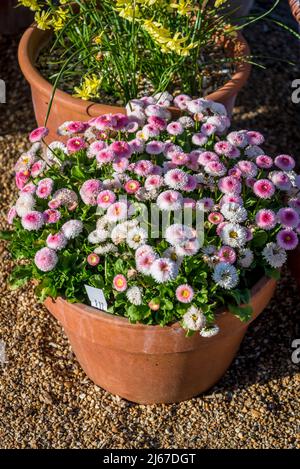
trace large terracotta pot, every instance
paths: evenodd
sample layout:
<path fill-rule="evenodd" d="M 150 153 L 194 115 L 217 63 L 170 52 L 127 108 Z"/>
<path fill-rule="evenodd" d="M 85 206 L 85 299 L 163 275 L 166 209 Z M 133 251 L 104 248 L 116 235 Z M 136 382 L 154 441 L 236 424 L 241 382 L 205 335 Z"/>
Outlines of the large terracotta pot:
<path fill-rule="evenodd" d="M 298 0 L 289 0 L 289 2 L 291 9 L 293 15 L 298 23 L 300 23 L 300 1 Z"/>
<path fill-rule="evenodd" d="M 50 35 L 49 31 L 43 31 L 38 29 L 33 25 L 25 31 L 19 44 L 18 57 L 20 66 L 24 75 L 31 87 L 32 97 L 35 114 L 38 125 L 44 125 L 45 118 L 52 93 L 54 87 L 45 79 L 44 79 L 35 66 L 35 62 L 42 48 L 46 45 L 49 40 Z M 68 120 L 87 120 L 105 113 L 114 113 L 118 112 L 125 113 L 125 108 L 109 105 L 99 104 L 89 101 L 74 98 L 70 95 L 60 90 L 56 90 L 55 96 L 53 101 L 50 116 L 47 125 L 50 131 L 48 136 L 47 141 L 51 141 L 57 139 L 56 130 L 61 123 Z M 224 104 L 230 114 L 233 107 L 238 93 L 246 82 L 250 73 L 251 67 L 249 63 L 245 62 L 237 64 L 235 73 L 231 80 L 215 92 L 207 96 L 207 98 Z M 231 42 L 227 47 L 228 55 L 239 57 L 249 56 L 250 52 L 247 42 L 239 32 L 239 37 L 237 42 L 234 47 Z"/>
<path fill-rule="evenodd" d="M 188 338 L 178 323 L 166 327 L 132 324 L 125 318 L 114 316 L 83 304 L 71 304 L 59 298 L 55 301 L 49 298 L 45 301 L 46 307 L 62 325 L 77 358 L 87 375 L 98 385 L 112 393 L 138 403 L 170 403 L 185 400 L 207 390 L 217 382 L 227 370 L 237 351 L 249 325 L 265 308 L 273 295 L 276 284 L 274 279 L 262 278 L 253 288 L 251 294 L 251 303 L 254 312 L 251 321 L 244 323 L 227 311 L 219 312 L 217 323 L 220 328 L 219 334 L 210 338 L 203 338 L 198 333 Z"/>

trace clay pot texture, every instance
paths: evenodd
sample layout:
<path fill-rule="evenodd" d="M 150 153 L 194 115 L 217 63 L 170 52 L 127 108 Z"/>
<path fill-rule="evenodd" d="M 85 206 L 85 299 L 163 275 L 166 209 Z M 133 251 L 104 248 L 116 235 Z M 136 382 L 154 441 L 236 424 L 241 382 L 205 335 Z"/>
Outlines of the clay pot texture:
<path fill-rule="evenodd" d="M 35 62 L 41 50 L 49 41 L 51 34 L 49 31 L 44 31 L 37 29 L 34 25 L 26 30 L 20 41 L 18 53 L 18 58 L 20 67 L 26 79 L 31 86 L 32 98 L 36 120 L 39 126 L 44 125 L 48 107 L 51 98 L 53 87 L 39 72 L 35 66 Z M 116 113 L 120 112 L 125 114 L 125 108 L 111 105 L 107 105 L 79 99 L 73 97 L 67 93 L 57 89 L 55 93 L 47 126 L 50 132 L 45 141 L 50 142 L 54 139 L 58 139 L 56 132 L 57 128 L 65 121 L 72 120 L 86 120 L 107 113 Z M 227 82 L 224 86 L 207 96 L 208 99 L 223 103 L 230 114 L 232 110 L 239 90 L 246 84 L 252 66 L 248 63 L 237 63 L 236 71 L 231 80 Z M 228 43 L 226 48 L 229 56 L 244 57 L 250 55 L 250 50 L 246 41 L 243 37 L 241 33 L 239 33 L 237 44 Z"/>
<path fill-rule="evenodd" d="M 127 319 L 109 314 L 82 304 L 71 304 L 60 298 L 56 300 L 49 298 L 45 300 L 45 306 L 62 325 L 80 365 L 93 382 L 108 391 L 134 402 L 146 404 L 157 403 L 174 403 L 188 399 L 211 388 L 224 374 L 232 362 L 250 323 L 260 314 L 270 301 L 276 286 L 276 280 L 263 278 L 251 290 L 251 303 L 253 310 L 253 317 L 248 323 L 244 323 L 227 311 L 220 312 L 217 319 L 220 331 L 215 337 L 203 338 L 197 333 L 191 337 L 186 337 L 179 323 L 164 327 L 139 324 L 130 324 Z"/>
<path fill-rule="evenodd" d="M 300 24 L 300 1 L 298 0 L 289 0 L 289 3 L 291 10 L 292 13 L 297 22 Z"/>

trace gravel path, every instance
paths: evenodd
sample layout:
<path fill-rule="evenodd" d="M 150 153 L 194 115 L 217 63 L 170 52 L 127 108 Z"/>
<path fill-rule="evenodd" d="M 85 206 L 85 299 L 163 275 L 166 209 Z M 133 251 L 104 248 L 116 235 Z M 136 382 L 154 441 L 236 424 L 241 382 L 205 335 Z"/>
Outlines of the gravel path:
<path fill-rule="evenodd" d="M 300 448 L 299 421 L 299 365 L 293 364 L 291 359 L 293 339 L 300 338 L 299 317 L 300 309 L 299 294 L 292 279 L 285 273 L 279 284 L 273 301 L 251 328 L 233 365 L 217 386 L 203 396 L 175 405 L 136 405 L 109 394 L 91 383 L 81 370 L 59 325 L 35 299 L 31 286 L 16 292 L 7 290 L 6 279 L 13 265 L 2 242 L 0 246 L 0 338 L 6 345 L 7 364 L 0 366 L 0 448 L 255 448 Z M 269 60 L 268 70 L 255 69 L 248 85 L 239 98 L 235 114 L 235 125 L 240 128 L 248 127 L 267 133 L 270 153 L 284 151 L 300 157 L 299 122 L 299 107 L 291 103 L 291 80 L 300 77 L 300 70 L 285 63 Z M 1 77 L 7 81 L 8 103 L 0 107 L 0 175 L 1 213 L 6 211 L 13 197 L 13 164 L 19 152 L 27 146 L 26 134 L 35 125 L 28 88 L 21 76 L 15 61 L 17 43 L 0 37 Z M 296 60 L 299 52 L 298 44 L 273 28 L 255 25 L 246 33 L 254 54 L 283 56 L 289 48 L 290 59 Z M 283 1 L 279 16 L 285 15 L 290 24 L 294 24 Z M 1 229 L 6 222 L 1 218 Z"/>

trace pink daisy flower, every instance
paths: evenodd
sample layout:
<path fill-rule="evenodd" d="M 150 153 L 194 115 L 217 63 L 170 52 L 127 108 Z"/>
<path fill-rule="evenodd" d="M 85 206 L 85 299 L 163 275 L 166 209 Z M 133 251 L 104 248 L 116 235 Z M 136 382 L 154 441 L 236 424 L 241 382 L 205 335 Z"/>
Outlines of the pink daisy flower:
<path fill-rule="evenodd" d="M 111 129 L 117 122 L 116 118 L 111 114 L 104 114 L 94 119 L 89 123 L 97 129 L 100 130 L 104 130 Z"/>
<path fill-rule="evenodd" d="M 216 126 L 210 123 L 203 123 L 201 127 L 201 133 L 206 136 L 210 136 L 214 134 L 216 132 L 217 128 Z"/>
<path fill-rule="evenodd" d="M 261 180 L 256 181 L 253 186 L 253 192 L 260 198 L 265 199 L 269 199 L 273 196 L 275 192 L 275 188 L 273 183 L 270 181 L 266 179 L 259 179 Z"/>
<path fill-rule="evenodd" d="M 245 148 L 248 144 L 247 132 L 245 131 L 234 131 L 230 133 L 229 133 L 227 137 L 227 140 L 233 145 L 241 148 Z"/>
<path fill-rule="evenodd" d="M 155 126 L 151 124 L 146 124 L 142 129 L 140 133 L 141 136 L 146 140 L 150 139 L 148 138 L 153 138 L 159 136 L 160 132 L 160 130 Z"/>
<path fill-rule="evenodd" d="M 183 203 L 183 199 L 182 195 L 178 192 L 174 190 L 168 190 L 163 192 L 159 195 L 157 199 L 157 203 L 158 207 L 162 210 L 171 211 L 176 211 L 181 209 Z"/>
<path fill-rule="evenodd" d="M 131 179 L 127 181 L 124 186 L 125 191 L 130 194 L 133 194 L 137 192 L 141 186 L 141 185 L 138 181 Z"/>
<path fill-rule="evenodd" d="M 255 218 L 257 226 L 265 230 L 269 230 L 273 229 L 276 225 L 277 223 L 277 219 L 275 214 L 272 210 L 266 209 L 262 209 L 257 212 Z"/>
<path fill-rule="evenodd" d="M 240 181 L 236 178 L 232 176 L 228 176 L 221 178 L 219 181 L 218 186 L 221 192 L 225 194 L 239 194 L 241 191 L 242 186 L 241 185 Z"/>
<path fill-rule="evenodd" d="M 300 214 L 300 198 L 294 198 L 290 199 L 288 203 L 289 207 L 293 208 L 295 210 Z"/>
<path fill-rule="evenodd" d="M 129 143 L 131 149 L 131 153 L 140 153 L 144 151 L 144 147 L 145 145 L 143 140 L 138 138 L 132 139 Z"/>
<path fill-rule="evenodd" d="M 189 160 L 189 156 L 186 154 L 182 152 L 177 152 L 175 151 L 172 155 L 171 159 L 172 163 L 178 166 L 187 164 Z"/>
<path fill-rule="evenodd" d="M 247 131 L 246 136 L 247 134 L 248 144 L 251 145 L 259 145 L 263 144 L 265 140 L 263 135 L 260 133 L 256 131 Z"/>
<path fill-rule="evenodd" d="M 298 238 L 297 234 L 293 231 L 289 229 L 280 230 L 276 237 L 278 245 L 282 248 L 286 250 L 292 250 L 296 248 L 298 244 Z"/>
<path fill-rule="evenodd" d="M 208 137 L 205 135 L 201 133 L 197 133 L 192 136 L 192 142 L 193 144 L 198 146 L 202 146 L 206 144 L 208 140 Z"/>
<path fill-rule="evenodd" d="M 218 225 L 224 221 L 224 218 L 222 214 L 218 212 L 212 212 L 208 215 L 208 219 L 210 223 Z"/>
<path fill-rule="evenodd" d="M 153 168 L 153 164 L 148 160 L 141 160 L 134 164 L 134 171 L 137 175 L 145 177 L 146 176 L 150 174 Z"/>
<path fill-rule="evenodd" d="M 221 199 L 219 203 L 222 208 L 222 205 L 229 203 L 236 203 L 240 205 L 243 205 L 243 200 L 240 196 L 231 194 L 225 194 Z"/>
<path fill-rule="evenodd" d="M 197 185 L 197 181 L 195 177 L 192 175 L 188 174 L 187 177 L 187 183 L 183 186 L 182 190 L 186 192 L 192 192 L 196 189 Z"/>
<path fill-rule="evenodd" d="M 31 176 L 34 178 L 41 174 L 43 170 L 44 170 L 46 165 L 45 161 L 41 160 L 38 160 L 32 165 L 31 170 Z"/>
<path fill-rule="evenodd" d="M 165 174 L 164 179 L 166 185 L 173 189 L 181 189 L 185 186 L 186 186 L 188 182 L 188 178 L 187 174 L 183 171 L 179 169 L 171 169 Z"/>
<path fill-rule="evenodd" d="M 212 176 L 216 177 L 217 176 L 223 176 L 226 174 L 227 170 L 225 166 L 219 161 L 212 161 L 206 164 L 204 168 L 205 172 Z"/>
<path fill-rule="evenodd" d="M 92 179 L 85 181 L 80 190 L 80 195 L 83 201 L 86 205 L 97 205 L 97 197 L 100 192 L 102 188 L 102 182 L 96 179 Z"/>
<path fill-rule="evenodd" d="M 200 244 L 197 238 L 195 238 L 186 241 L 176 247 L 176 253 L 180 256 L 190 256 L 194 255 L 198 252 L 200 248 Z"/>
<path fill-rule="evenodd" d="M 149 116 L 148 119 L 148 123 L 152 126 L 156 128 L 160 131 L 162 131 L 166 129 L 167 125 L 166 120 L 157 116 Z"/>
<path fill-rule="evenodd" d="M 21 189 L 21 193 L 25 193 L 34 194 L 36 190 L 36 185 L 33 183 L 31 182 L 27 184 Z"/>
<path fill-rule="evenodd" d="M 298 213 L 292 208 L 282 208 L 278 211 L 278 215 L 279 221 L 285 228 L 295 228 L 299 225 L 300 221 L 300 218 Z"/>
<path fill-rule="evenodd" d="M 175 279 L 178 273 L 178 268 L 177 264 L 168 258 L 159 258 L 154 261 L 150 268 L 150 273 L 157 283 L 164 283 Z"/>
<path fill-rule="evenodd" d="M 54 181 L 50 178 L 47 178 L 40 180 L 37 187 L 36 192 L 37 197 L 44 199 L 49 197 L 51 194 L 53 189 L 54 183 Z"/>
<path fill-rule="evenodd" d="M 151 155 L 157 155 L 163 152 L 164 148 L 164 143 L 159 141 L 150 141 L 152 142 L 148 142 L 146 146 L 146 152 Z"/>
<path fill-rule="evenodd" d="M 246 177 L 245 180 L 245 182 L 246 186 L 253 189 L 253 187 L 255 183 L 257 180 L 254 178 L 250 177 Z"/>
<path fill-rule="evenodd" d="M 256 165 L 250 161 L 246 160 L 242 160 L 238 162 L 236 166 L 241 172 L 243 176 L 248 177 L 255 177 L 257 174 L 258 170 Z"/>
<path fill-rule="evenodd" d="M 117 157 L 114 161 L 112 165 L 113 169 L 118 173 L 123 173 L 127 170 L 129 165 L 129 161 L 128 158 L 124 157 Z"/>
<path fill-rule="evenodd" d="M 43 226 L 44 222 L 43 214 L 41 212 L 35 211 L 30 211 L 22 217 L 21 221 L 23 228 L 29 231 L 34 231 L 38 230 Z"/>
<path fill-rule="evenodd" d="M 228 176 L 233 176 L 238 179 L 241 179 L 242 173 L 240 169 L 236 166 L 232 168 L 228 171 Z"/>
<path fill-rule="evenodd" d="M 55 250 L 60 250 L 64 248 L 67 244 L 67 239 L 62 232 L 59 232 L 55 234 L 49 234 L 46 240 L 47 247 L 52 249 Z"/>
<path fill-rule="evenodd" d="M 116 113 L 112 116 L 114 117 L 113 121 L 111 125 L 112 130 L 119 131 L 124 131 L 126 128 L 129 122 L 129 119 L 127 115 L 120 113 Z"/>
<path fill-rule="evenodd" d="M 220 236 L 223 229 L 227 224 L 228 226 L 228 223 L 226 222 L 222 222 L 217 226 L 216 231 L 217 235 Z"/>
<path fill-rule="evenodd" d="M 127 288 L 127 281 L 124 275 L 120 274 L 119 274 L 115 276 L 113 280 L 113 285 L 114 289 L 120 292 L 122 292 L 126 290 Z"/>
<path fill-rule="evenodd" d="M 260 155 L 256 157 L 256 165 L 261 169 L 270 169 L 273 165 L 273 161 L 271 157 L 266 155 Z"/>
<path fill-rule="evenodd" d="M 104 164 L 105 164 L 109 163 L 113 161 L 115 156 L 113 151 L 105 148 L 101 149 L 103 150 L 98 151 L 96 155 L 96 159 L 100 166 L 101 166 Z M 97 143 L 99 142 L 94 142 Z"/>
<path fill-rule="evenodd" d="M 230 264 L 234 264 L 236 260 L 236 253 L 234 249 L 232 247 L 228 246 L 222 246 L 219 250 L 217 254 L 219 258 L 220 262 L 226 262 Z"/>
<path fill-rule="evenodd" d="M 283 172 L 282 172 L 279 171 L 274 173 L 270 176 L 271 180 L 275 186 L 279 189 L 283 191 L 288 191 L 291 189 L 292 185 L 292 184 L 288 176 L 288 175 Z"/>
<path fill-rule="evenodd" d="M 98 204 L 101 208 L 106 209 L 113 203 L 115 202 L 116 198 L 116 197 L 115 193 L 109 190 L 104 190 L 99 193 L 97 197 L 97 206 Z"/>
<path fill-rule="evenodd" d="M 231 151 L 233 150 L 233 146 L 227 141 L 219 141 L 214 145 L 214 149 L 217 154 L 219 155 L 223 155 L 228 156 Z"/>
<path fill-rule="evenodd" d="M 209 162 L 214 161 L 219 161 L 219 158 L 217 154 L 213 152 L 209 151 L 203 151 L 198 157 L 198 163 L 204 166 L 208 164 Z"/>
<path fill-rule="evenodd" d="M 35 256 L 35 263 L 39 270 L 46 272 L 50 271 L 54 269 L 58 261 L 58 259 L 57 255 L 55 251 L 47 247 L 45 247 L 37 251 L 37 252 Z"/>
<path fill-rule="evenodd" d="M 48 209 L 43 212 L 44 222 L 47 224 L 51 224 L 55 223 L 60 219 L 61 215 L 61 214 L 58 210 L 49 208 L 51 209 Z"/>
<path fill-rule="evenodd" d="M 145 181 L 145 187 L 147 190 L 151 190 L 160 188 L 163 184 L 164 182 L 163 177 L 159 175 L 151 174 L 153 175 L 148 176 Z"/>
<path fill-rule="evenodd" d="M 81 137 L 71 137 L 67 142 L 67 148 L 70 154 L 84 149 L 86 148 L 86 144 L 85 140 Z"/>
<path fill-rule="evenodd" d="M 203 206 L 204 212 L 208 212 L 212 210 L 215 204 L 214 200 L 211 198 L 206 197 L 199 199 L 197 203 L 197 208 L 200 209 L 201 207 L 202 204 Z"/>
<path fill-rule="evenodd" d="M 33 143 L 41 141 L 42 139 L 48 135 L 49 131 L 46 127 L 39 127 L 35 129 L 30 133 L 29 138 L 30 142 Z"/>
<path fill-rule="evenodd" d="M 184 132 L 184 128 L 183 127 L 180 123 L 181 122 L 172 122 L 168 124 L 166 129 L 169 134 L 175 136 L 180 135 Z"/>
<path fill-rule="evenodd" d="M 132 152 L 130 145 L 125 141 L 116 141 L 112 143 L 109 148 L 114 152 L 117 157 L 124 158 L 128 158 L 131 156 Z"/>
<path fill-rule="evenodd" d="M 26 171 L 21 171 L 17 173 L 16 172 L 15 179 L 16 185 L 18 189 L 22 190 L 28 181 L 30 177 L 30 171 L 28 170 L 24 170 Z"/>
<path fill-rule="evenodd" d="M 87 256 L 87 263 L 92 266 L 96 266 L 98 265 L 100 261 L 100 257 L 95 253 L 92 253 Z"/>
<path fill-rule="evenodd" d="M 277 167 L 284 171 L 289 171 L 293 170 L 295 166 L 295 162 L 294 158 L 289 155 L 286 155 L 282 154 L 284 155 L 279 155 L 275 158 L 274 162 Z"/>
<path fill-rule="evenodd" d="M 10 208 L 7 215 L 7 221 L 9 224 L 13 224 L 13 221 L 17 215 L 17 212 L 15 206 L 14 206 Z"/>
<path fill-rule="evenodd" d="M 194 292 L 191 286 L 190 286 L 186 284 L 182 284 L 184 285 L 179 285 L 176 290 L 176 297 L 179 302 L 184 303 L 190 303 L 192 300 L 194 296 Z"/>
<path fill-rule="evenodd" d="M 61 229 L 63 233 L 68 240 L 73 239 L 74 239 L 80 235 L 83 230 L 83 224 L 80 220 L 72 219 L 74 220 L 70 220 L 63 224 Z"/>
<path fill-rule="evenodd" d="M 149 252 L 144 254 L 136 257 L 136 266 L 137 270 L 145 275 L 149 275 L 150 274 L 150 270 L 153 263 L 157 258 L 157 255 L 153 252 Z"/>
<path fill-rule="evenodd" d="M 185 94 L 181 94 L 177 96 L 176 96 L 173 101 L 174 105 L 180 109 L 183 110 L 187 108 L 187 103 L 193 99 L 189 96 Z"/>
<path fill-rule="evenodd" d="M 127 203 L 123 201 L 119 201 L 112 204 L 108 207 L 107 212 L 107 216 L 110 221 L 113 222 L 121 221 L 126 219 L 128 215 L 128 205 Z"/>

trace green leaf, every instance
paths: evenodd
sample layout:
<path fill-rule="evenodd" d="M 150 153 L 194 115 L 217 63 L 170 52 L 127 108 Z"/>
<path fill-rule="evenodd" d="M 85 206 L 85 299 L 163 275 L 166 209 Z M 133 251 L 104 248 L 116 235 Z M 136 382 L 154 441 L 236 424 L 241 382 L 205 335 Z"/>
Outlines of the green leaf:
<path fill-rule="evenodd" d="M 254 237 L 252 243 L 255 247 L 261 247 L 265 245 L 267 241 L 268 237 L 267 233 L 265 231 L 261 230 L 260 230 L 254 234 Z"/>
<path fill-rule="evenodd" d="M 276 280 L 279 280 L 281 276 L 281 274 L 280 270 L 273 268 L 267 268 L 266 266 L 265 271 L 265 273 L 267 276 Z"/>
<path fill-rule="evenodd" d="M 79 166 L 74 166 L 71 170 L 71 176 L 76 179 L 83 180 L 86 178 L 84 173 Z"/>
<path fill-rule="evenodd" d="M 0 231 L 0 239 L 6 240 L 10 240 L 12 237 L 14 233 L 13 231 L 8 231 L 2 230 L 4 231 Z"/>
<path fill-rule="evenodd" d="M 89 284 L 94 287 L 97 288 L 104 288 L 104 281 L 102 275 L 98 274 L 93 274 L 89 279 Z"/>
<path fill-rule="evenodd" d="M 242 306 L 238 306 L 231 304 L 229 304 L 228 307 L 230 312 L 240 319 L 241 321 L 246 322 L 247 322 L 251 319 L 253 311 L 252 307 L 249 305 L 241 307 Z"/>

